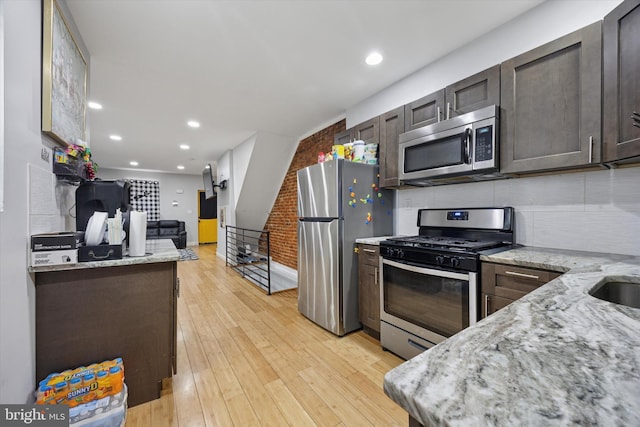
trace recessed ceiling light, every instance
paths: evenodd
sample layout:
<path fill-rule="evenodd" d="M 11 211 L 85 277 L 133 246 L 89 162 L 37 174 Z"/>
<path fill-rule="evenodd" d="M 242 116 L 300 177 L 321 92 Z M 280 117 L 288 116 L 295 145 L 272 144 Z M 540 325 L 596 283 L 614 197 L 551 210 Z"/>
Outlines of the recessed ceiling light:
<path fill-rule="evenodd" d="M 116 141 L 121 141 L 122 139 L 122 137 L 118 135 L 117 135 L 114 134 L 109 136 L 110 139 Z"/>
<path fill-rule="evenodd" d="M 198 128 L 200 127 L 200 123 L 196 121 L 192 120 L 191 120 L 187 122 L 188 126 L 192 127 L 193 128 Z"/>
<path fill-rule="evenodd" d="M 87 104 L 87 105 L 89 108 L 99 110 L 103 108 L 101 104 L 97 103 L 98 102 L 89 101 Z"/>
<path fill-rule="evenodd" d="M 183 165 L 179 165 L 178 164 L 177 169 L 182 170 L 186 169 L 185 168 Z"/>
<path fill-rule="evenodd" d="M 190 148 L 190 146 L 186 144 L 180 144 L 180 149 L 185 150 L 189 150 Z"/>
<path fill-rule="evenodd" d="M 365 62 L 369 65 L 376 65 L 382 62 L 383 58 L 381 54 L 377 52 L 372 52 L 367 56 Z"/>
<path fill-rule="evenodd" d="M 130 164 L 132 166 L 137 166 L 140 164 L 136 161 L 131 161 Z"/>

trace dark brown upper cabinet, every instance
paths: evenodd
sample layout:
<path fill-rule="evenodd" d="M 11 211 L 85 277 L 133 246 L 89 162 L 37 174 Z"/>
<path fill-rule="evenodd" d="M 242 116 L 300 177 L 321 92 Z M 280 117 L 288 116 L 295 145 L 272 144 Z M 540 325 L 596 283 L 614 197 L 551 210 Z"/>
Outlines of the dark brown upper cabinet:
<path fill-rule="evenodd" d="M 409 131 L 415 129 L 435 123 L 443 119 L 445 95 L 445 90 L 443 89 L 425 96 L 404 106 L 405 131 Z"/>
<path fill-rule="evenodd" d="M 405 105 L 405 131 L 409 131 L 479 109 L 491 105 L 500 105 L 500 66 L 496 65 L 453 84 L 449 85 L 444 89 L 439 90 L 417 100 Z"/>
<path fill-rule="evenodd" d="M 353 131 L 352 129 L 348 129 L 346 130 L 341 132 L 334 135 L 334 145 L 343 145 L 352 141 L 353 139 Z"/>
<path fill-rule="evenodd" d="M 628 159 L 637 161 L 640 154 L 640 0 L 626 0 L 604 18 L 603 27 L 603 71 L 604 75 L 603 116 L 604 162 L 613 162 Z"/>
<path fill-rule="evenodd" d="M 602 45 L 602 27 L 600 21 L 502 63 L 501 68 L 501 173 L 517 173 L 570 168 L 600 163 L 601 159 Z"/>
<path fill-rule="evenodd" d="M 445 90 L 445 119 L 474 111 L 487 106 L 500 104 L 500 65 L 497 65 L 446 87 Z"/>
<path fill-rule="evenodd" d="M 380 116 L 380 140 L 378 152 L 380 168 L 380 177 L 379 184 L 381 188 L 396 187 L 400 185 L 398 174 L 398 161 L 399 135 L 404 132 L 404 107 L 401 106 L 386 113 Z"/>
<path fill-rule="evenodd" d="M 352 128 L 352 135 L 355 140 L 361 140 L 367 143 L 379 143 L 380 139 L 380 120 L 378 116 L 357 125 Z"/>

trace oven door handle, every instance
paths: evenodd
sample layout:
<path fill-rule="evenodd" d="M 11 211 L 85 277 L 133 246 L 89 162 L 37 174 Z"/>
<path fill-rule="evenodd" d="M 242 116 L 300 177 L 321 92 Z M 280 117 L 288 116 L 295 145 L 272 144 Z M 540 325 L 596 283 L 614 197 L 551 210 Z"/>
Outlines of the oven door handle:
<path fill-rule="evenodd" d="M 463 280 L 469 280 L 469 273 L 458 273 L 450 271 L 432 269 L 423 267 L 419 267 L 386 259 L 383 258 L 383 266 L 387 265 L 395 267 L 399 269 L 405 270 L 421 274 L 425 274 L 440 277 L 444 277 Z"/>

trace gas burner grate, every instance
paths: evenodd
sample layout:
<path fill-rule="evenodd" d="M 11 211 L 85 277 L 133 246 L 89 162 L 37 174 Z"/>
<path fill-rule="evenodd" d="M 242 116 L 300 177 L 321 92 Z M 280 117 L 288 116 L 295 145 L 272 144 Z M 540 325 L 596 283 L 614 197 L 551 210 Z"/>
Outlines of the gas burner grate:
<path fill-rule="evenodd" d="M 503 243 L 499 241 L 482 241 L 474 239 L 469 239 L 446 237 L 438 236 L 434 237 L 422 236 L 412 236 L 408 237 L 394 238 L 389 239 L 396 244 L 417 247 L 430 247 L 460 249 L 465 249 L 471 251 L 476 251 L 501 245 Z"/>

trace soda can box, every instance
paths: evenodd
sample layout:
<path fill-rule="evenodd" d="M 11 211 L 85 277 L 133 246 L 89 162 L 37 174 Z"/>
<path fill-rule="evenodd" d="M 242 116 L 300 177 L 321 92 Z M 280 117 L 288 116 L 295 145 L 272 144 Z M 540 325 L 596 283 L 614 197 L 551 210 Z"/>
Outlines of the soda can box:
<path fill-rule="evenodd" d="M 77 249 L 79 242 L 81 233 L 71 232 L 60 232 L 56 233 L 48 233 L 32 235 L 31 238 L 31 251 L 47 251 L 66 250 Z"/>
<path fill-rule="evenodd" d="M 78 249 L 72 249 L 70 250 L 37 251 L 31 251 L 31 267 L 48 266 L 70 264 L 76 264 L 78 261 Z"/>

